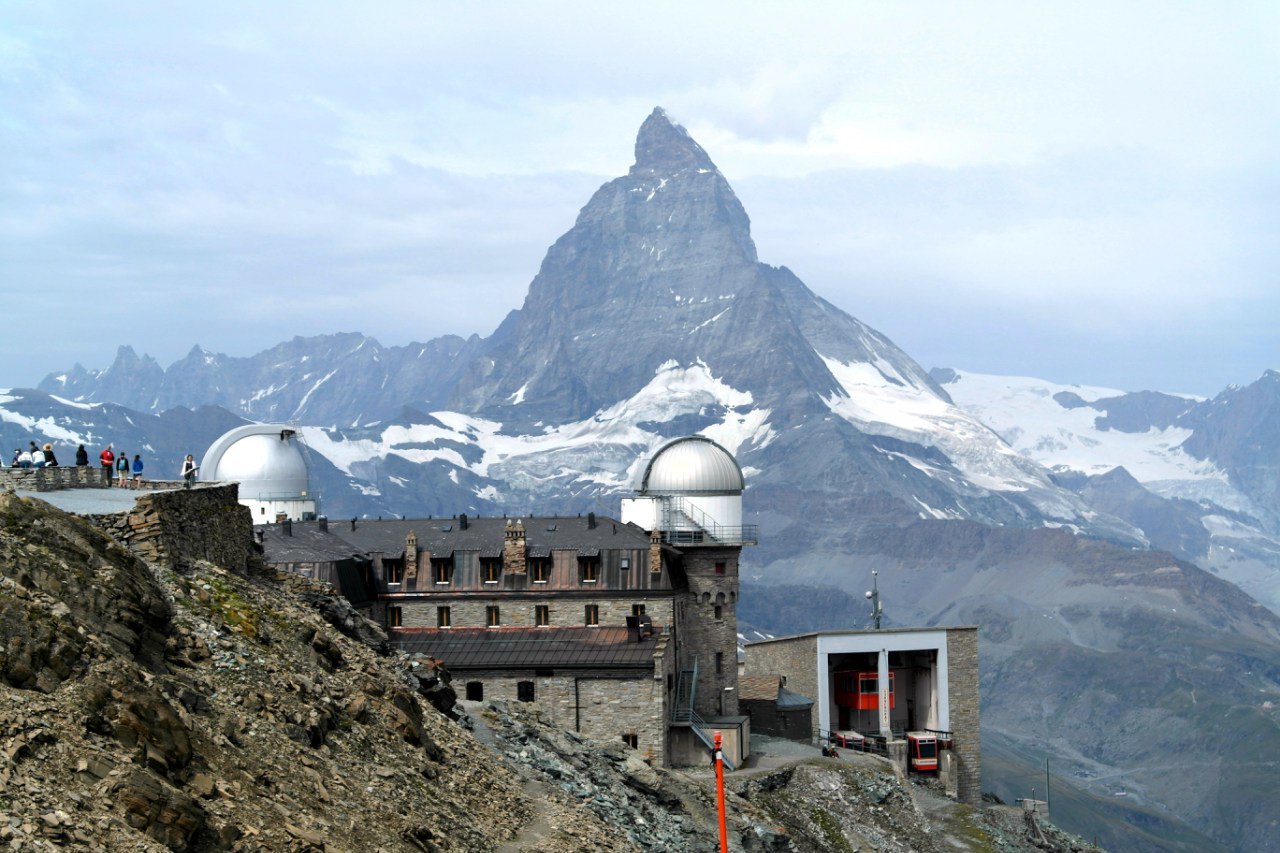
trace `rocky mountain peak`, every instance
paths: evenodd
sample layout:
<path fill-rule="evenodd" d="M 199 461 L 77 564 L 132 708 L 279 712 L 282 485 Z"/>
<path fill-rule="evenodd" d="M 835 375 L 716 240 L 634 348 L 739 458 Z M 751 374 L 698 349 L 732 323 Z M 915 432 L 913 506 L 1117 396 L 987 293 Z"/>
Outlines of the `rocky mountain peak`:
<path fill-rule="evenodd" d="M 668 174 L 687 168 L 715 170 L 714 165 L 704 149 L 692 139 L 683 127 L 672 122 L 662 107 L 656 107 L 643 123 L 638 134 L 635 147 L 636 163 L 631 169 L 631 174 L 644 173 L 659 173 Z"/>

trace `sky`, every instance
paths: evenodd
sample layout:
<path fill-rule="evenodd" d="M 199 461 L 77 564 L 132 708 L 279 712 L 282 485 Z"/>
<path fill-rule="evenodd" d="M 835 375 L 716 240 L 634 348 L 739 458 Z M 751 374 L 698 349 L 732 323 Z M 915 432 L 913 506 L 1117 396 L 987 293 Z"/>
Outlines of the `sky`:
<path fill-rule="evenodd" d="M 705 148 L 746 206 L 761 261 L 790 268 L 818 294 L 887 335 L 923 365 L 1113 387 L 1212 395 L 1280 364 L 1280 3 L 1228 2 L 792 3 L 344 2 L 97 3 L 5 0 L 0 7 L 0 386 L 27 386 L 76 364 L 103 369 L 124 344 L 169 366 L 195 346 L 246 357 L 292 337 L 358 330 L 394 346 L 446 334 L 487 335 L 521 302 L 548 246 L 569 227 L 596 187 L 629 169 L 638 125 L 659 104 Z"/>

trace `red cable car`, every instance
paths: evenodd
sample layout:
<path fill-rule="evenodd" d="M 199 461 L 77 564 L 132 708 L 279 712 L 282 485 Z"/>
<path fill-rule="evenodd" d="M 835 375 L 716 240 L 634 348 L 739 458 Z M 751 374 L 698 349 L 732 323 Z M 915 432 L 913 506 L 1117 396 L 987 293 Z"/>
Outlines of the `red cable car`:
<path fill-rule="evenodd" d="M 938 744 L 937 737 L 929 732 L 917 732 L 907 732 L 909 765 L 910 769 L 917 772 L 936 772 L 938 768 Z"/>
<path fill-rule="evenodd" d="M 879 710 L 879 680 L 878 673 L 874 671 L 842 671 L 834 673 L 835 689 L 835 701 L 838 706 L 853 710 Z M 889 672 L 889 709 L 895 708 L 895 688 L 894 673 Z"/>

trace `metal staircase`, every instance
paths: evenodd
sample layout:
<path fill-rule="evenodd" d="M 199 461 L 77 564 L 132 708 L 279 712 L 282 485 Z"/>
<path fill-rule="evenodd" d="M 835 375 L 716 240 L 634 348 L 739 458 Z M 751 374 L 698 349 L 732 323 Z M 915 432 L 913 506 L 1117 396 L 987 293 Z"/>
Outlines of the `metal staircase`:
<path fill-rule="evenodd" d="M 714 727 L 710 726 L 694 709 L 694 701 L 696 694 L 698 663 L 695 657 L 692 669 L 682 669 L 677 677 L 676 692 L 672 710 L 672 722 L 688 723 L 695 736 L 710 750 L 714 750 Z M 726 768 L 732 771 L 736 767 L 726 756 L 723 761 Z"/>
<path fill-rule="evenodd" d="M 722 525 L 698 507 L 680 496 L 663 496 L 661 500 L 661 517 L 659 526 L 664 540 L 669 543 L 683 545 L 752 545 L 758 543 L 758 525 Z"/>

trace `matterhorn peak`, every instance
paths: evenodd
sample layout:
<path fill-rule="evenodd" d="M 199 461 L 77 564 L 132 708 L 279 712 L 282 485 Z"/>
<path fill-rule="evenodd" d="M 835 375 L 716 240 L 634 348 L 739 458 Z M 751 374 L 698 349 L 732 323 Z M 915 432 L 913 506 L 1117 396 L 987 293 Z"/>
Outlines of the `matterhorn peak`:
<path fill-rule="evenodd" d="M 656 107 L 640 127 L 635 146 L 636 161 L 630 170 L 632 174 L 643 173 L 670 173 L 687 168 L 716 169 L 705 150 L 693 140 L 682 126 L 672 122 L 662 107 Z"/>

